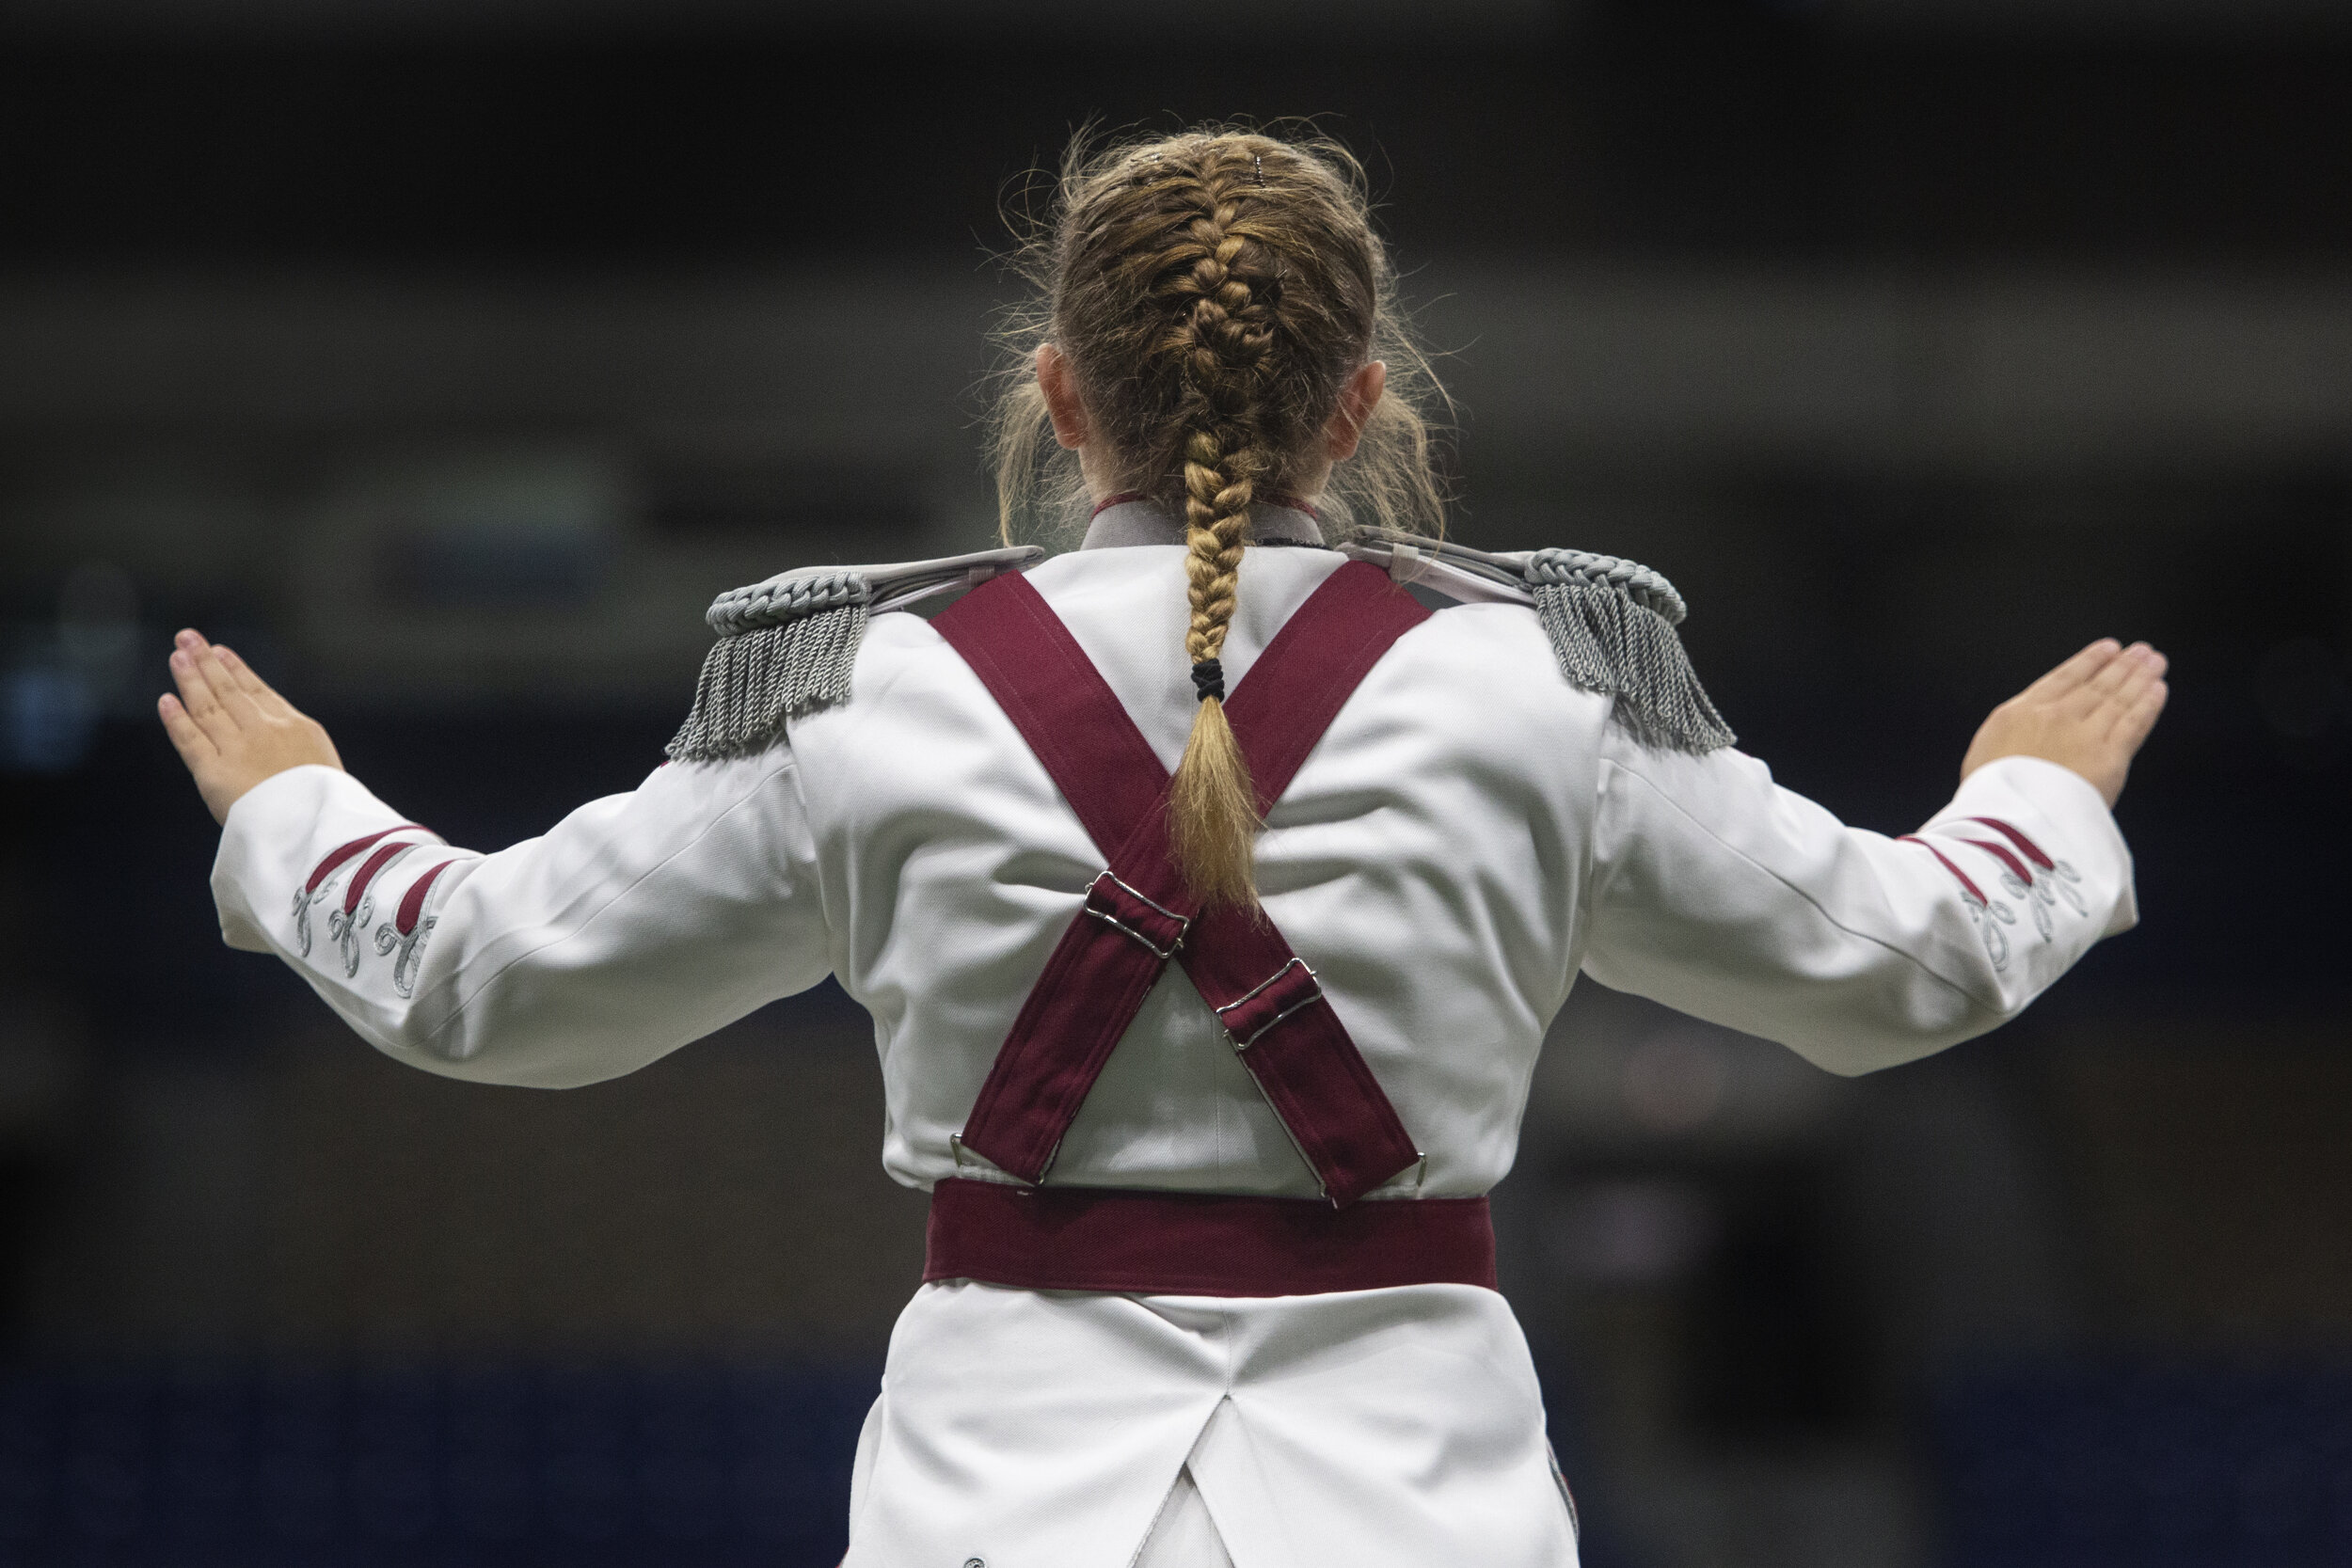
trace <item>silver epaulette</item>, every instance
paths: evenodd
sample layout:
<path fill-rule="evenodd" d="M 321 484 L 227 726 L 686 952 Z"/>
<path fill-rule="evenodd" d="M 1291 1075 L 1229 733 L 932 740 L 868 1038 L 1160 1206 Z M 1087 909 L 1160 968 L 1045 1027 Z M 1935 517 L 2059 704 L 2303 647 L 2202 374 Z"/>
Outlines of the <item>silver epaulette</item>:
<path fill-rule="evenodd" d="M 1536 610 L 1565 679 L 1580 689 L 1615 697 L 1614 716 L 1633 736 L 1651 746 L 1700 754 L 1733 744 L 1736 737 L 1708 697 L 1676 631 L 1687 615 L 1687 605 L 1669 580 L 1647 566 L 1613 556 L 1563 548 L 1491 553 L 1394 531 L 1369 530 L 1341 547 L 1349 556 L 1382 567 L 1397 581 L 1466 602 L 1528 604 Z"/>
<path fill-rule="evenodd" d="M 1041 546 L 1024 546 L 906 563 L 798 568 L 717 596 L 705 618 L 719 639 L 705 660 L 692 709 L 665 750 L 675 761 L 714 761 L 755 755 L 776 743 L 787 719 L 849 700 L 854 659 L 869 616 L 958 594 L 1009 571 L 1026 570 L 1046 557 Z"/>
<path fill-rule="evenodd" d="M 1614 717 L 1636 737 L 1653 746 L 1700 754 L 1729 745 L 1736 739 L 1695 676 L 1677 630 L 1688 612 L 1682 597 L 1662 575 L 1629 560 L 1567 548 L 1492 553 L 1402 532 L 1364 530 L 1341 546 L 1344 554 L 1381 567 L 1397 581 L 1463 602 L 1529 605 L 1536 610 L 1565 678 L 1576 687 L 1615 698 Z M 692 710 L 666 751 L 678 761 L 710 761 L 755 755 L 776 743 L 787 719 L 850 700 L 853 662 L 869 616 L 958 594 L 1006 572 L 1026 570 L 1046 557 L 1042 547 L 1025 546 L 906 563 L 799 568 L 718 596 L 705 617 L 719 639 L 705 661 Z"/>

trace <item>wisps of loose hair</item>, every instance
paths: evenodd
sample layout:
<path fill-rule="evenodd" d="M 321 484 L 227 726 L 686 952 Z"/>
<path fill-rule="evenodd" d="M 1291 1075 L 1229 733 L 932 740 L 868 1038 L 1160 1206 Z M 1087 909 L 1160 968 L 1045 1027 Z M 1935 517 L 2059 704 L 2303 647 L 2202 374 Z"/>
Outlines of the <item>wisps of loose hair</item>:
<path fill-rule="evenodd" d="M 1378 359 L 1387 365 L 1386 392 L 1367 421 L 1356 455 L 1334 469 L 1316 503 L 1330 543 L 1362 529 L 1385 528 L 1442 537 L 1451 494 L 1440 475 L 1439 446 L 1451 428 L 1454 409 L 1401 296 L 1394 266 L 1372 222 L 1366 171 L 1345 146 L 1301 124 L 1294 135 L 1286 124 L 1264 130 L 1233 123 L 1201 125 L 1177 136 L 1104 136 L 1089 125 L 1074 135 L 1057 171 L 1035 170 L 1016 183 L 1003 208 L 1014 245 L 1000 258 L 1024 292 L 1000 310 L 992 336 L 997 351 L 984 428 L 997 491 L 999 534 L 1004 543 L 1069 541 L 1082 532 L 1091 505 L 1074 453 L 1058 448 L 1034 371 L 1036 348 L 1051 341 L 1070 352 L 1068 325 L 1057 324 L 1063 264 L 1070 259 L 1072 216 L 1095 205 L 1116 175 L 1182 144 L 1237 138 L 1272 142 L 1304 164 L 1317 165 L 1360 229 L 1370 281 L 1370 328 L 1357 362 Z M 1123 475 L 1120 490 L 1160 491 L 1172 500 L 1181 487 L 1171 467 L 1154 476 Z"/>
<path fill-rule="evenodd" d="M 1011 259 L 1031 293 L 1000 325 L 1004 356 L 992 426 L 1003 539 L 1082 524 L 1089 499 L 1074 454 L 1058 448 L 1033 366 L 1038 346 L 1052 341 L 1069 363 L 1117 489 L 1156 496 L 1184 517 L 1189 547 L 1187 652 L 1205 692 L 1169 797 L 1171 844 L 1179 868 L 1203 905 L 1254 903 L 1252 846 L 1260 822 L 1248 766 L 1225 721 L 1217 659 L 1230 624 L 1252 502 L 1268 493 L 1296 493 L 1321 464 L 1324 439 L 1349 379 L 1371 359 L 1387 363 L 1387 389 L 1365 423 L 1354 457 L 1333 468 L 1316 499 L 1327 533 L 1373 527 L 1441 534 L 1445 497 L 1433 462 L 1430 411 L 1444 394 L 1398 303 L 1392 264 L 1371 225 L 1362 167 L 1327 138 L 1220 126 L 1101 146 L 1083 131 L 1068 151 L 1045 211 L 1016 219 L 1022 243 Z"/>

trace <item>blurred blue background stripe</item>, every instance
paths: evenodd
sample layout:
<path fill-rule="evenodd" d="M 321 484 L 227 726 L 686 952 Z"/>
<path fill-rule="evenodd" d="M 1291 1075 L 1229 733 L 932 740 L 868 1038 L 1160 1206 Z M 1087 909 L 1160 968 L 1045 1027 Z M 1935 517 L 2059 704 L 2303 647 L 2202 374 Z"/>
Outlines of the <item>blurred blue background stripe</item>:
<path fill-rule="evenodd" d="M 338 1366 L 244 1360 L 231 1362 L 18 1366 L 0 1375 L 0 1561 L 22 1564 L 324 1565 L 760 1565 L 832 1567 L 845 1548 L 850 1471 L 858 1432 L 879 1386 L 878 1367 L 686 1362 L 645 1364 L 397 1363 Z"/>

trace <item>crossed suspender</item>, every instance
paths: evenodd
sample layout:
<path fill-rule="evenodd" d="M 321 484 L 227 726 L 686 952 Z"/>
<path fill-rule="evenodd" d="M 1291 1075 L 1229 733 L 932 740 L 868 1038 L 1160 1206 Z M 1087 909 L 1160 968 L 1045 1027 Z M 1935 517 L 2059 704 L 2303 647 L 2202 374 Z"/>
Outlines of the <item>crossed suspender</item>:
<path fill-rule="evenodd" d="M 1306 964 L 1261 910 L 1199 909 L 1172 863 L 1168 837 L 1168 774 L 1098 671 L 1033 586 L 1012 574 L 976 589 L 931 623 L 973 669 L 1036 754 L 1107 862 L 1054 952 L 994 1060 L 960 1144 L 1027 1183 L 1042 1183 L 1060 1142 L 1103 1068 L 1171 958 L 1185 969 L 1334 1206 L 1348 1205 L 1422 1159 Z M 1262 816 L 1274 805 L 1358 684 L 1398 638 L 1430 614 L 1375 567 L 1352 562 L 1331 575 L 1282 627 L 1226 704 L 1227 716 L 1250 767 Z"/>

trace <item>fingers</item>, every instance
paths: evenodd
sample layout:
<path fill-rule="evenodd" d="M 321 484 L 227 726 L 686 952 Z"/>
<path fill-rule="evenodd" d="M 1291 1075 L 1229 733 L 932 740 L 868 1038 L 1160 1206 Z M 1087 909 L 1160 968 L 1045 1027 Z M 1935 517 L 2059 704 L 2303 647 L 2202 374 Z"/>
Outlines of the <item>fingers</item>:
<path fill-rule="evenodd" d="M 193 769 L 199 764 L 217 756 L 218 749 L 190 715 L 179 698 L 167 694 L 158 698 L 158 715 L 169 738 L 184 763 Z"/>
<path fill-rule="evenodd" d="M 237 688 L 263 712 L 277 718 L 294 717 L 297 711 L 231 649 L 225 645 L 214 644 L 213 650 Z"/>
<path fill-rule="evenodd" d="M 261 716 L 257 703 L 215 648 L 191 628 L 181 633 L 171 658 L 172 673 L 192 717 L 220 742 L 231 731 Z"/>
<path fill-rule="evenodd" d="M 230 647 L 224 644 L 213 644 L 212 648 L 219 662 L 228 672 L 234 684 L 242 690 L 257 698 L 273 690 Z"/>
<path fill-rule="evenodd" d="M 2087 726 L 2111 752 L 2118 784 L 2153 729 L 2169 696 L 2164 677 L 2169 660 L 2151 646 L 2141 641 L 2125 650 L 2123 656 L 2114 660 L 2114 678 L 2104 669 L 2091 684 L 2101 689 L 2088 694 L 2090 704 L 2082 716 Z"/>
<path fill-rule="evenodd" d="M 2154 653 L 2146 643 L 2136 643 L 2109 660 L 2085 682 L 2075 694 L 2085 712 L 2092 712 L 2116 700 L 2137 685 L 2151 677 L 2145 657 Z"/>
<path fill-rule="evenodd" d="M 239 682 L 234 673 L 222 659 L 218 649 L 206 642 L 196 654 L 196 660 L 224 711 L 240 722 L 258 716 L 258 706 L 252 695 Z"/>
<path fill-rule="evenodd" d="M 203 645 L 203 639 L 192 630 L 184 630 L 179 634 L 168 663 L 181 701 L 192 718 L 201 724 L 215 721 L 219 715 L 220 702 L 207 671 L 196 656 L 196 650 Z"/>
<path fill-rule="evenodd" d="M 2129 684 L 2143 680 L 2161 678 L 2169 666 L 2168 657 L 2146 641 L 2138 641 L 2124 650 L 2125 657 L 2116 662 L 2131 666 L 2131 673 L 2124 678 Z"/>
<path fill-rule="evenodd" d="M 2032 683 L 2022 695 L 2029 698 L 2053 699 L 2077 689 L 2103 669 L 2109 666 L 2122 650 L 2121 643 L 2112 638 L 2103 638 L 2090 643 Z"/>
<path fill-rule="evenodd" d="M 2153 678 L 2134 694 L 2130 702 L 2121 706 L 2109 731 L 2109 737 L 2134 753 L 2145 740 L 2169 701 L 2169 686 L 2160 678 Z"/>
<path fill-rule="evenodd" d="M 2159 710 L 2168 692 L 2164 678 L 2169 669 L 2169 659 L 2159 651 L 2143 643 L 2139 645 L 2139 660 L 2142 666 L 2141 675 L 2127 688 L 2130 694 L 2130 706 L 2135 708 L 2154 693 Z"/>
<path fill-rule="evenodd" d="M 2077 699 L 2084 704 L 2081 712 L 2088 721 L 2109 729 L 2137 705 L 2150 688 L 2160 683 L 2168 664 L 2163 656 L 2145 643 L 2136 643 L 2090 680 Z"/>

